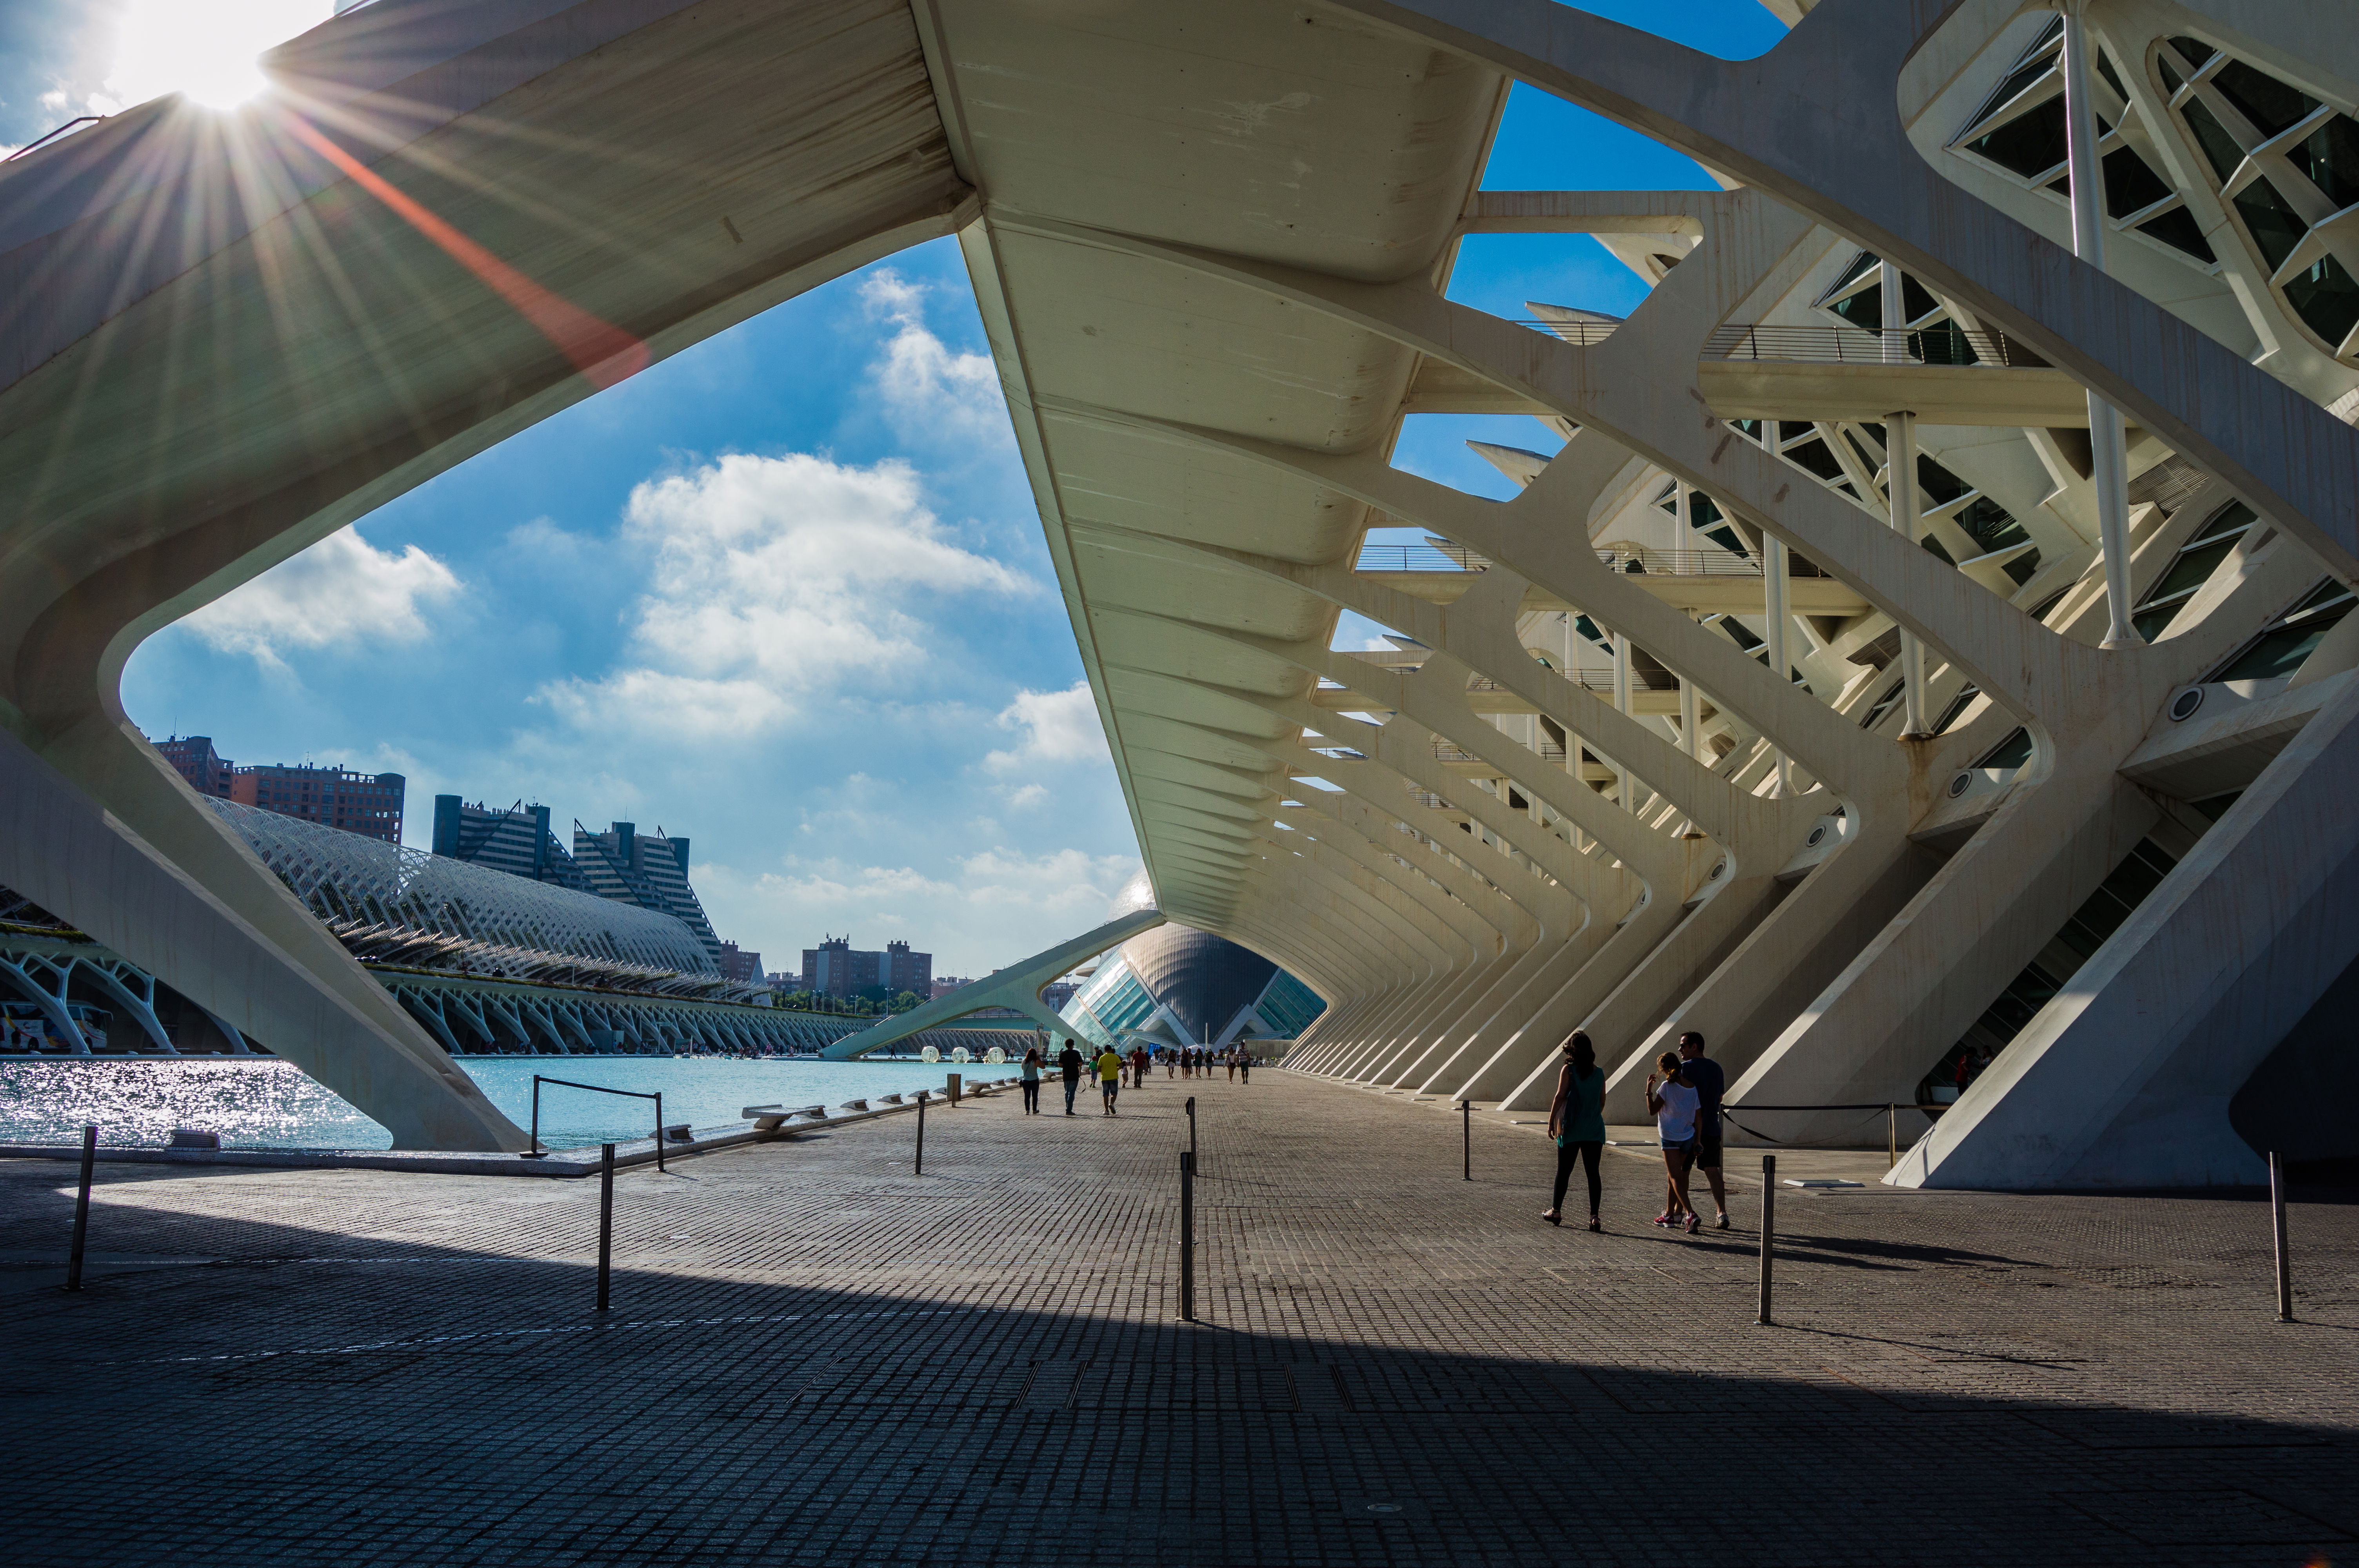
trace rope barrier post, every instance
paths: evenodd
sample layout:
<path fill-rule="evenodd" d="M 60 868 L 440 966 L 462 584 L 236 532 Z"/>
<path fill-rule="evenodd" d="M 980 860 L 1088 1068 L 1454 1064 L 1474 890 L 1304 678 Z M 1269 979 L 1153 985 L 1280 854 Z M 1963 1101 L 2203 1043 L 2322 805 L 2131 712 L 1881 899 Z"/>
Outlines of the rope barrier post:
<path fill-rule="evenodd" d="M 1777 1186 L 1775 1154 L 1764 1154 L 1762 1161 L 1763 1190 L 1759 1227 L 1759 1281 L 1756 1326 L 1774 1326 L 1772 1313 L 1772 1272 L 1774 1237 L 1774 1206 Z"/>
<path fill-rule="evenodd" d="M 1887 1104 L 1887 1169 L 1897 1165 L 1897 1102 Z"/>
<path fill-rule="evenodd" d="M 662 1110 L 662 1098 L 659 1091 L 653 1095 L 656 1115 L 656 1157 L 659 1173 L 665 1173 L 665 1150 L 666 1130 L 664 1125 Z"/>
<path fill-rule="evenodd" d="M 2277 1323 L 2294 1323 L 2288 1240 L 2286 1226 L 2283 1162 L 2281 1154 L 2272 1152 L 2268 1157 L 2274 1241 L 2276 1280 L 2277 1291 Z"/>
<path fill-rule="evenodd" d="M 1186 1101 L 1186 1112 L 1188 1117 L 1190 1129 L 1190 1155 L 1191 1162 L 1196 1159 L 1198 1142 L 1197 1136 L 1196 1098 L 1190 1095 Z"/>
<path fill-rule="evenodd" d="M 65 1289 L 71 1292 L 80 1292 L 88 1225 L 90 1197 L 94 1173 L 94 1159 L 98 1127 L 86 1123 L 83 1132 L 77 1196 Z"/>
<path fill-rule="evenodd" d="M 1462 1179 L 1471 1182 L 1471 1099 L 1461 1099 L 1463 1150 L 1463 1162 Z"/>
<path fill-rule="evenodd" d="M 596 1311 L 608 1311 L 610 1292 L 611 1243 L 615 1144 L 602 1143 L 600 1222 L 597 1273 Z"/>
<path fill-rule="evenodd" d="M 914 1169 L 914 1175 L 922 1176 L 923 1145 L 926 1111 L 929 1097 L 928 1091 L 920 1090 L 918 1096 L 918 1110 Z"/>
<path fill-rule="evenodd" d="M 538 1137 L 540 1088 L 543 1079 L 541 1075 L 535 1075 L 532 1081 L 531 1137 L 529 1150 L 525 1157 L 537 1159 L 542 1157 Z"/>
<path fill-rule="evenodd" d="M 1195 1322 L 1194 1297 L 1194 1256 L 1192 1185 L 1195 1170 L 1195 1161 L 1192 1152 L 1180 1154 L 1180 1320 Z"/>

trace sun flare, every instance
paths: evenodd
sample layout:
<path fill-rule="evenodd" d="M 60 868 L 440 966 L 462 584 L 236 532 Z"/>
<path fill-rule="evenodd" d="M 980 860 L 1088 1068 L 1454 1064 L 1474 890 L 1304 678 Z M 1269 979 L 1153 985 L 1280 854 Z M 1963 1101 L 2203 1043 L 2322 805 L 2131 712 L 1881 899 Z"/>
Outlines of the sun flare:
<path fill-rule="evenodd" d="M 115 63 L 107 81 L 108 95 L 126 106 L 175 92 L 212 109 L 231 109 L 255 96 L 268 84 L 257 63 L 261 53 L 327 19 L 334 7 L 328 0 L 134 0 L 122 16 Z"/>

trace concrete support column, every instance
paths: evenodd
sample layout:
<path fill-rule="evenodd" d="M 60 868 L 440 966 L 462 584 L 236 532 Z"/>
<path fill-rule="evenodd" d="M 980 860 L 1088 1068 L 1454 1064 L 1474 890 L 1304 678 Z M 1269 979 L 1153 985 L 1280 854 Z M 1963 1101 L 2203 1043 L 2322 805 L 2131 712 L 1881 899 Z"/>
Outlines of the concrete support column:
<path fill-rule="evenodd" d="M 1914 412 L 1896 411 L 1886 416 L 1886 445 L 1891 526 L 1912 543 L 1919 540 L 1922 512 L 1919 483 Z M 1904 681 L 1904 736 L 1917 737 L 1926 734 L 1924 653 L 1921 641 L 1905 629 L 1900 637 L 1899 661 Z"/>
<path fill-rule="evenodd" d="M 2068 152 L 2074 255 L 2101 271 L 2105 270 L 2102 185 L 2096 149 L 2098 136 L 2088 85 L 2092 63 L 2083 18 L 2086 0 L 2067 0 L 2060 7 L 2063 26 L 2062 67 L 2066 97 Z M 2093 391 L 2088 395 L 2093 471 L 2108 597 L 2109 618 L 2104 647 L 2137 645 L 2129 622 L 2130 593 L 2125 421 L 2119 410 Z"/>
<path fill-rule="evenodd" d="M 1614 704 L 1616 711 L 1627 716 L 1633 708 L 1630 662 L 1630 643 L 1627 634 L 1617 631 L 1613 636 L 1613 654 Z M 1635 782 L 1630 767 L 1617 760 L 1620 803 L 1625 810 L 1635 810 Z"/>
<path fill-rule="evenodd" d="M 1791 666 L 1788 645 L 1791 622 L 1788 586 L 1788 552 L 1783 541 L 1773 535 L 1764 535 L 1765 605 L 1767 617 L 1767 654 L 1771 674 L 1783 682 L 1791 680 Z M 1777 797 L 1783 799 L 1793 795 L 1790 758 L 1782 746 L 1776 751 Z M 1689 714 L 1692 700 L 1682 680 L 1682 716 Z M 1691 756 L 1695 752 L 1690 741 L 1687 749 Z"/>

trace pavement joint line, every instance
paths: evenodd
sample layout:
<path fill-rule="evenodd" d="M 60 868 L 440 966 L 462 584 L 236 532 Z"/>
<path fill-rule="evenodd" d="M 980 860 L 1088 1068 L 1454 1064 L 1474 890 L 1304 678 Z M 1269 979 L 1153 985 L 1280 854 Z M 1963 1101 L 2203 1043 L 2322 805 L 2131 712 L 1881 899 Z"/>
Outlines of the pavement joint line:
<path fill-rule="evenodd" d="M 981 1306 L 936 1309 L 825 1314 L 740 1314 L 712 1317 L 598 1322 L 502 1330 L 492 1330 L 332 1346 L 313 1346 L 204 1357 L 182 1357 L 87 1363 L 101 1366 L 201 1364 L 253 1361 L 289 1357 L 349 1355 L 509 1338 L 647 1329 L 780 1324 L 801 1321 L 823 1322 L 945 1316 L 986 1310 Z"/>

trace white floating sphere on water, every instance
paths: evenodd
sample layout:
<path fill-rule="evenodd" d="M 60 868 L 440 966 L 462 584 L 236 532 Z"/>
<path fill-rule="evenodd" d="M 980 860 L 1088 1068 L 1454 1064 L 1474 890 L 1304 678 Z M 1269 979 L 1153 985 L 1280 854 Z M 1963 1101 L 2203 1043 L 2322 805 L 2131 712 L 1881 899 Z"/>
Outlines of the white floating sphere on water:
<path fill-rule="evenodd" d="M 984 1060 L 989 1065 L 1005 1065 L 1008 1059 L 1007 1052 L 1000 1046 L 993 1046 L 985 1054 Z"/>
<path fill-rule="evenodd" d="M 920 1054 L 920 1059 L 929 1064 L 939 1063 L 941 1059 L 941 1054 L 938 1047 L 929 1044 L 924 1047 Z"/>
<path fill-rule="evenodd" d="M 951 1057 L 952 1062 L 960 1064 L 969 1063 L 973 1058 L 967 1047 L 962 1045 L 953 1048 Z"/>

